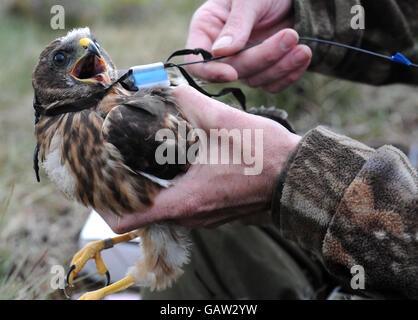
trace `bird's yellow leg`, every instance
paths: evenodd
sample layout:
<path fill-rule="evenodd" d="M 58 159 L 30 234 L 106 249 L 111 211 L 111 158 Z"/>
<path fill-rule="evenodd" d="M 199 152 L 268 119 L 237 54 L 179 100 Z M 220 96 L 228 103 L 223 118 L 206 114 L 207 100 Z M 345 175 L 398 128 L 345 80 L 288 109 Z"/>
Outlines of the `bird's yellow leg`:
<path fill-rule="evenodd" d="M 101 256 L 100 252 L 105 249 L 113 247 L 114 245 L 122 242 L 126 242 L 138 237 L 138 233 L 134 231 L 116 237 L 104 240 L 100 240 L 89 243 L 82 249 L 74 255 L 70 265 L 71 265 L 69 273 L 68 271 L 67 283 L 71 285 L 75 276 L 80 272 L 88 260 L 93 259 L 95 260 L 96 266 L 99 274 L 102 275 L 106 274 L 108 271 L 106 266 Z"/>
<path fill-rule="evenodd" d="M 88 292 L 81 296 L 78 300 L 99 300 L 109 295 L 126 289 L 131 286 L 135 284 L 135 282 L 134 278 L 130 275 L 128 275 L 128 276 L 110 285 L 95 291 Z"/>

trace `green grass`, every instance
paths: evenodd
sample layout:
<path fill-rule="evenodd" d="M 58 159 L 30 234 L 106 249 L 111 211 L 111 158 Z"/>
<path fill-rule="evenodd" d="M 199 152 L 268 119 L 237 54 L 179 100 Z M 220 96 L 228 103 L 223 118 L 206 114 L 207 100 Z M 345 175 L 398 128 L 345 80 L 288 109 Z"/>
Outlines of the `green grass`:
<path fill-rule="evenodd" d="M 64 35 L 71 27 L 89 25 L 104 48 L 109 52 L 117 66 L 124 68 L 134 65 L 163 61 L 174 50 L 184 48 L 189 23 L 193 12 L 202 1 L 177 0 L 173 1 L 130 0 L 116 1 L 42 1 L 12 0 L 11 11 L 6 5 L 0 6 L 0 59 L 1 63 L 0 82 L 0 217 L 0 299 L 35 298 L 51 297 L 47 279 L 52 265 L 59 264 L 66 266 L 77 248 L 77 237 L 89 210 L 69 202 L 50 184 L 42 172 L 40 184 L 36 183 L 32 165 L 32 158 L 34 145 L 31 73 L 43 48 L 56 37 Z M 351 136 L 374 146 L 389 143 L 403 146 L 406 151 L 418 135 L 418 94 L 415 88 L 397 85 L 378 88 L 334 79 L 316 74 L 307 74 L 295 84 L 280 94 L 270 94 L 238 84 L 247 94 L 249 106 L 275 106 L 285 109 L 298 132 L 302 134 L 317 125 L 324 124 L 341 133 Z M 64 4 L 67 15 L 67 30 L 55 31 L 49 28 L 49 9 L 52 2 Z M 212 92 L 223 85 L 210 86 Z M 224 102 L 235 103 L 232 98 L 227 97 Z M 44 277 L 45 281 L 30 282 Z"/>

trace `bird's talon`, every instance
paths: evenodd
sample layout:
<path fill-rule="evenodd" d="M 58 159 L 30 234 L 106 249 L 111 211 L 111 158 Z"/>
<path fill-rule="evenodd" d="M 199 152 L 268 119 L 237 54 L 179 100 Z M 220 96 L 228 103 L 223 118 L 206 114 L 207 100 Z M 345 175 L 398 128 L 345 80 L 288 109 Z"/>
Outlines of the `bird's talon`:
<path fill-rule="evenodd" d="M 71 262 L 71 265 L 67 272 L 66 279 L 67 285 L 72 285 L 73 280 L 82 269 L 88 260 L 93 259 L 95 260 L 97 269 L 99 274 L 106 276 L 107 284 L 110 283 L 110 274 L 100 254 L 101 250 L 105 249 L 105 243 L 100 240 L 99 241 L 95 241 L 88 244 L 82 249 L 76 253 Z"/>
<path fill-rule="evenodd" d="M 111 278 L 110 276 L 110 272 L 108 271 L 107 270 L 105 274 L 106 278 L 106 283 L 105 287 L 106 286 L 110 285 Z"/>
<path fill-rule="evenodd" d="M 69 282 L 70 275 L 72 271 L 77 267 L 74 263 L 73 265 L 71 265 L 67 272 L 66 280 L 66 284 L 64 288 L 62 289 L 66 298 L 71 300 L 71 295 L 68 294 L 67 289 L 68 287 L 73 288 L 74 286 L 73 284 Z M 88 292 L 78 299 L 79 300 L 97 300 L 101 299 L 100 297 L 93 292 Z M 105 272 L 106 282 L 105 287 L 109 286 L 111 281 L 110 273 L 108 270 Z"/>
<path fill-rule="evenodd" d="M 71 265 L 67 271 L 66 277 L 65 281 L 67 286 L 73 286 L 71 282 L 70 284 L 70 280 L 69 282 L 71 272 L 76 268 L 76 265 L 74 264 L 72 265 Z"/>

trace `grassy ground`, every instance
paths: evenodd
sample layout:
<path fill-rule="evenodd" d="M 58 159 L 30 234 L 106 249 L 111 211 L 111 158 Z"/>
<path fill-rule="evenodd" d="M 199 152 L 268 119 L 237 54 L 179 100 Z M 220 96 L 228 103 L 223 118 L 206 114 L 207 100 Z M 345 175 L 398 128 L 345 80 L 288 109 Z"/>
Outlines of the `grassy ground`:
<path fill-rule="evenodd" d="M 66 200 L 42 175 L 40 184 L 36 183 L 32 165 L 32 157 L 34 145 L 31 73 L 41 51 L 47 43 L 64 34 L 73 26 L 89 26 L 120 68 L 163 60 L 173 51 L 184 47 L 189 22 L 194 10 L 202 1 L 191 2 L 186 0 L 166 1 L 138 1 L 126 0 L 115 3 L 111 1 L 93 1 L 88 4 L 81 1 L 57 1 L 64 5 L 68 17 L 65 31 L 53 31 L 49 26 L 51 1 L 7 0 L 0 5 L 0 56 L 1 63 L 0 87 L 0 299 L 63 298 L 58 293 L 50 294 L 50 267 L 55 264 L 67 265 L 77 246 L 77 237 L 89 211 Z M 319 124 L 325 124 L 338 131 L 375 146 L 387 143 L 399 145 L 406 151 L 418 137 L 418 94 L 414 88 L 403 86 L 391 86 L 378 88 L 341 81 L 317 75 L 307 74 L 295 85 L 277 96 L 246 88 L 250 105 L 275 105 L 287 110 L 298 131 L 302 133 Z"/>

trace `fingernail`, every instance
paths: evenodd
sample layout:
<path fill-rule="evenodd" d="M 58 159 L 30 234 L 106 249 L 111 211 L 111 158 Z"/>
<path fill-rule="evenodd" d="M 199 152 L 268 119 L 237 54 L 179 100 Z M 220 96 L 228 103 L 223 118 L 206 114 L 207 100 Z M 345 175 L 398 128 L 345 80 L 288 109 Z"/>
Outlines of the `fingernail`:
<path fill-rule="evenodd" d="M 289 32 L 285 34 L 280 41 L 280 45 L 283 51 L 288 51 L 291 47 L 295 45 L 297 41 L 297 38 L 294 33 L 290 32 Z"/>
<path fill-rule="evenodd" d="M 292 58 L 293 62 L 294 65 L 297 66 L 302 64 L 306 62 L 306 61 L 309 57 L 307 53 L 303 50 L 298 50 L 293 56 Z"/>
<path fill-rule="evenodd" d="M 216 40 L 212 47 L 212 50 L 215 50 L 230 46 L 232 44 L 233 40 L 232 36 L 224 36 Z"/>

